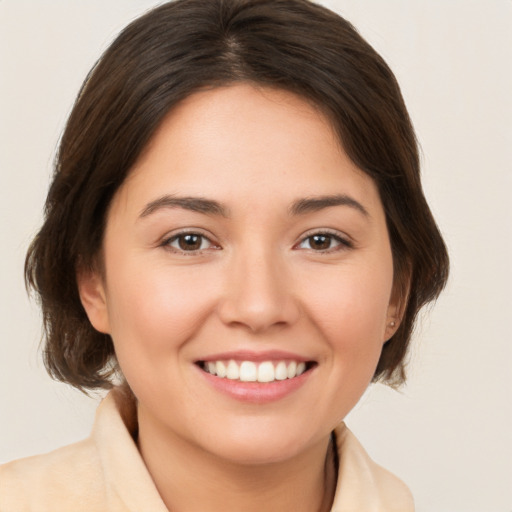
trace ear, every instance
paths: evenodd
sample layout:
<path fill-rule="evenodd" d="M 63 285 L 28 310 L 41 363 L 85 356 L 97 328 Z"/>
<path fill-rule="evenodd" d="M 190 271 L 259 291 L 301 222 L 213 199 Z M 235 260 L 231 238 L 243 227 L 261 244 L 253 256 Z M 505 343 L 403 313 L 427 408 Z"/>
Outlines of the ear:
<path fill-rule="evenodd" d="M 105 289 L 103 278 L 98 271 L 89 269 L 82 269 L 77 272 L 77 285 L 81 302 L 92 325 L 98 331 L 106 334 L 110 333 L 109 319 Z"/>
<path fill-rule="evenodd" d="M 383 343 L 385 343 L 395 334 L 398 329 L 400 325 L 401 319 L 398 309 L 395 305 L 390 304 L 387 314 L 386 321 Z"/>
<path fill-rule="evenodd" d="M 408 301 L 410 289 L 410 278 L 408 277 L 405 279 L 401 279 L 400 282 L 395 282 L 393 288 L 387 312 L 385 333 L 384 336 L 384 343 L 386 343 L 397 331 L 400 325 L 404 315 Z"/>

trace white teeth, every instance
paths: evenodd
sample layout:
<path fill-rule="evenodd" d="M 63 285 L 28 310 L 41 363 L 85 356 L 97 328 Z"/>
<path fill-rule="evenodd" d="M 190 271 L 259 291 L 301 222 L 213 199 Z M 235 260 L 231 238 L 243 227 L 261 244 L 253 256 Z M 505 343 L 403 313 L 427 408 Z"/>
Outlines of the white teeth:
<path fill-rule="evenodd" d="M 278 380 L 283 380 L 287 379 L 288 376 L 287 371 L 287 367 L 285 362 L 279 362 L 275 370 L 275 379 Z"/>
<path fill-rule="evenodd" d="M 240 373 L 239 368 L 235 361 L 231 360 L 228 364 L 227 368 L 226 377 L 229 379 L 234 380 L 238 380 L 240 377 Z"/>
<path fill-rule="evenodd" d="M 250 361 L 243 361 L 240 366 L 240 374 L 239 379 L 243 382 L 255 382 L 257 379 L 257 368 L 255 363 Z"/>
<path fill-rule="evenodd" d="M 289 363 L 287 370 L 287 376 L 288 378 L 292 378 L 296 376 L 297 363 L 294 361 L 293 361 Z"/>
<path fill-rule="evenodd" d="M 216 364 L 216 375 L 221 378 L 222 378 L 226 377 L 227 371 L 225 364 L 221 361 L 218 361 Z"/>
<path fill-rule="evenodd" d="M 234 359 L 229 361 L 208 361 L 204 366 L 204 370 L 213 375 L 231 380 L 239 380 L 243 382 L 258 382 L 265 383 L 277 381 L 281 381 L 299 376 L 306 371 L 306 363 L 293 361 L 288 362 L 280 361 L 277 364 L 271 361 L 265 361 L 258 364 L 251 361 L 236 362 Z"/>
<path fill-rule="evenodd" d="M 263 383 L 267 382 L 271 382 L 275 380 L 275 375 L 274 366 L 270 361 L 264 362 L 259 365 L 258 370 L 258 376 L 257 381 Z"/>

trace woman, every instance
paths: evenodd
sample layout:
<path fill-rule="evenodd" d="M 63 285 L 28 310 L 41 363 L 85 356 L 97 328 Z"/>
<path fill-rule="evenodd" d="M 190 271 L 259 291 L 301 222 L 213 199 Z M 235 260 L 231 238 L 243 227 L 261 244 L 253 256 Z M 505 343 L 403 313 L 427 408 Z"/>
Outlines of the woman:
<path fill-rule="evenodd" d="M 413 510 L 412 497 L 402 482 L 372 461 L 342 421 L 373 379 L 396 385 L 404 380 L 403 362 L 418 309 L 438 295 L 446 282 L 448 261 L 445 248 L 421 190 L 416 139 L 396 81 L 386 64 L 346 21 L 326 9 L 304 0 L 177 0 L 153 10 L 127 27 L 102 57 L 84 83 L 63 135 L 47 204 L 45 222 L 29 250 L 26 267 L 27 282 L 41 298 L 46 332 L 45 361 L 50 375 L 83 390 L 114 387 L 99 407 L 91 438 L 48 454 L 10 463 L 0 468 L 0 510 L 91 510 L 214 511 L 219 510 L 370 511 Z"/>

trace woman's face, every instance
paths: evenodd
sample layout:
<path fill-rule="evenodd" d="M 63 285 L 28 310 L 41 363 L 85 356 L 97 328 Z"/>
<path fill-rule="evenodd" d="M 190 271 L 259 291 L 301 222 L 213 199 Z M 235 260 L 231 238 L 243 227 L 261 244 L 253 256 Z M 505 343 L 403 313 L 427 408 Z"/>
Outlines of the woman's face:
<path fill-rule="evenodd" d="M 372 378 L 384 342 L 393 334 L 389 326 L 396 312 L 391 300 L 393 277 L 392 257 L 383 209 L 375 184 L 346 157 L 325 117 L 301 98 L 286 92 L 240 84 L 197 93 L 187 98 L 169 114 L 111 203 L 104 240 L 104 277 L 94 274 L 78 278 L 82 299 L 95 328 L 111 334 L 121 369 L 139 402 L 139 423 L 165 433 L 167 438 L 231 461 L 260 463 L 288 459 L 324 440 L 357 402 Z"/>

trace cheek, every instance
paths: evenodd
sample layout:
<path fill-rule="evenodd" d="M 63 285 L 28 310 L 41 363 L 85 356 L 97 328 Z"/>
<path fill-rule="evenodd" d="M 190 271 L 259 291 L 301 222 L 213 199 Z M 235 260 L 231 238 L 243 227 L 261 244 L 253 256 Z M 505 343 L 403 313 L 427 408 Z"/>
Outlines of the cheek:
<path fill-rule="evenodd" d="M 175 349 L 192 337 L 200 327 L 204 318 L 210 311 L 214 300 L 213 296 L 215 285 L 202 277 L 201 272 L 190 272 L 191 269 L 171 267 L 161 264 L 141 263 L 138 259 L 122 262 L 118 259 L 118 264 L 107 273 L 110 277 L 108 287 L 109 316 L 112 335 L 118 356 L 126 351 L 144 358 L 160 357 L 166 350 Z"/>
<path fill-rule="evenodd" d="M 332 349 L 345 357 L 349 355 L 364 362 L 365 358 L 377 359 L 384 341 L 389 303 L 392 285 L 392 274 L 391 265 L 385 267 L 390 271 L 381 271 L 380 265 L 373 269 L 369 268 L 365 269 L 346 268 L 339 271 L 335 276 L 331 275 L 326 277 L 324 286 L 319 286 L 322 280 L 316 279 L 316 287 L 311 287 L 308 293 L 310 298 L 309 307 L 318 329 L 322 332 Z"/>

